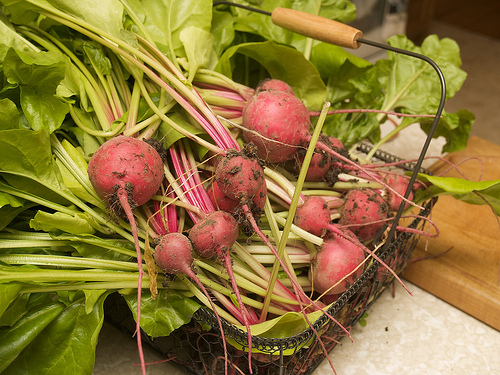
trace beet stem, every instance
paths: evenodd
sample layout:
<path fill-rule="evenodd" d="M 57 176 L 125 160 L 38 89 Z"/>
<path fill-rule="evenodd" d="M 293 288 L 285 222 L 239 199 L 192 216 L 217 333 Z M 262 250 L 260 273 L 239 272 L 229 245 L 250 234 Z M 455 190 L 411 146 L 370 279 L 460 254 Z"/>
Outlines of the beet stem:
<path fill-rule="evenodd" d="M 137 343 L 142 371 L 143 375 L 146 375 L 145 363 L 141 337 L 140 319 L 141 315 L 141 300 L 142 286 L 143 272 L 141 250 L 139 244 L 138 233 L 137 235 L 138 229 L 129 201 L 129 196 L 124 186 L 119 186 L 117 190 L 117 196 L 130 224 L 137 256 L 137 261 L 139 273 L 138 279 L 137 302 L 136 334 Z"/>

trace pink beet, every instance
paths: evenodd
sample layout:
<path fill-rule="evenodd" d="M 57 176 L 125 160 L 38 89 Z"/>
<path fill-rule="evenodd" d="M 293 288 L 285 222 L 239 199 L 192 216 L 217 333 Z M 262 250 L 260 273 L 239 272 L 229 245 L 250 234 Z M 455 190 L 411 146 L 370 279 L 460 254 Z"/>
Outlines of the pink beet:
<path fill-rule="evenodd" d="M 365 254 L 363 245 L 359 243 L 355 235 L 348 230 L 344 230 L 342 236 L 335 233 L 330 236 L 324 243 L 317 253 L 313 260 L 309 277 L 316 292 L 334 295 L 344 292 L 354 281 L 362 275 L 364 268 L 361 264 L 364 260 Z"/>
<path fill-rule="evenodd" d="M 384 225 L 386 220 L 389 216 L 389 207 L 382 196 L 372 189 L 365 188 L 349 190 L 344 198 L 344 204 L 341 209 L 339 223 L 342 226 L 347 226 L 363 241 L 370 241 L 374 239 L 377 233 Z"/>
<path fill-rule="evenodd" d="M 327 202 L 323 198 L 316 196 L 310 196 L 305 199 L 303 204 L 297 207 L 294 219 L 294 224 L 314 235 L 322 237 L 326 234 L 328 229 L 329 229 L 330 215 Z"/>
<path fill-rule="evenodd" d="M 403 197 L 409 184 L 409 178 L 399 174 L 387 174 L 383 179 L 384 182 L 391 187 L 391 189 L 387 189 L 385 198 L 389 206 L 392 211 L 396 211 L 398 210 L 403 199 L 394 192 L 398 192 Z M 408 198 L 410 201 L 413 200 L 413 192 L 411 191 Z M 405 208 L 408 208 L 410 204 L 408 201 L 405 205 Z"/>
<path fill-rule="evenodd" d="M 139 244 L 136 222 L 133 213 L 134 208 L 147 202 L 158 190 L 163 180 L 163 162 L 157 151 L 151 146 L 145 142 L 131 137 L 119 136 L 109 140 L 102 145 L 91 158 L 88 165 L 88 172 L 89 178 L 98 195 L 108 203 L 114 214 L 119 215 L 124 212 L 130 224 L 137 256 L 139 270 L 137 316 L 136 330 L 140 330 L 140 303 L 143 271 L 142 266 L 141 250 Z M 142 373 L 146 373 L 140 335 L 137 335 L 137 342 L 140 356 Z"/>
<path fill-rule="evenodd" d="M 285 82 L 281 80 L 276 79 L 272 79 L 268 78 L 270 79 L 265 79 L 260 82 L 259 83 L 256 88 L 255 92 L 258 93 L 262 91 L 278 91 L 285 92 L 290 94 L 294 94 L 292 87 Z"/>
<path fill-rule="evenodd" d="M 311 125 L 308 111 L 300 99 L 292 94 L 283 91 L 267 90 L 258 93 L 249 99 L 243 110 L 242 117 L 244 127 L 249 130 L 244 132 L 245 141 L 254 143 L 258 150 L 258 156 L 265 161 L 272 163 L 279 163 L 289 160 L 299 147 L 303 146 Z"/>

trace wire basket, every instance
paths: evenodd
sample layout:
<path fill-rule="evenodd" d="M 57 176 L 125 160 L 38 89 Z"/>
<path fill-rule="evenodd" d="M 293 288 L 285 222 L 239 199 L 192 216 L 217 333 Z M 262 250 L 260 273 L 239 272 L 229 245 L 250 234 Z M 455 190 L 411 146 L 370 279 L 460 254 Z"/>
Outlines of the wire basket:
<path fill-rule="evenodd" d="M 313 330 L 320 333 L 320 337 L 328 352 L 347 334 L 339 325 L 332 322 L 328 316 L 332 316 L 347 329 L 356 324 L 366 311 L 395 279 L 378 261 L 373 260 L 363 273 L 329 308 L 313 325 L 314 329 L 309 328 L 294 336 L 283 338 L 274 338 L 252 337 L 252 347 L 260 352 L 252 354 L 253 374 L 305 374 L 311 374 L 325 357 Z M 174 331 L 167 337 L 153 338 L 143 334 L 143 339 L 157 351 L 189 374 L 224 374 L 224 348 L 216 316 L 209 309 L 201 308 L 194 315 L 191 322 Z M 396 231 L 392 239 L 377 256 L 399 275 L 405 268 L 418 240 L 418 236 L 409 232 Z M 116 293 L 106 299 L 105 310 L 108 321 L 132 336 L 135 329 L 135 323 L 131 312 L 123 299 Z M 242 374 L 249 374 L 248 353 L 227 344 L 228 365 L 229 373 Z M 225 337 L 233 340 L 244 348 L 248 346 L 247 333 L 222 319 Z M 406 227 L 422 229 L 435 201 L 433 199 L 427 202 L 417 218 L 412 220 Z M 377 151 L 375 157 L 381 161 L 392 163 L 401 159 L 382 151 Z M 415 164 L 407 163 L 398 167 L 403 171 L 413 171 Z M 370 149 L 370 145 L 361 144 L 357 150 L 366 154 Z"/>

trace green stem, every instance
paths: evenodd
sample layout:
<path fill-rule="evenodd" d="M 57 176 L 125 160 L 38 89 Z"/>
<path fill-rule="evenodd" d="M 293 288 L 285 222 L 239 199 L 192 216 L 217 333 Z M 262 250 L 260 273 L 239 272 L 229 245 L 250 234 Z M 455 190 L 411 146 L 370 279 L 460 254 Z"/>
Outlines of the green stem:
<path fill-rule="evenodd" d="M 115 121 L 110 129 L 105 131 L 101 130 L 97 130 L 93 128 L 87 126 L 84 122 L 80 117 L 76 108 L 71 105 L 67 105 L 69 106 L 69 112 L 73 120 L 78 127 L 85 132 L 96 137 L 111 138 L 115 136 L 121 132 L 125 124 L 122 122 Z"/>
<path fill-rule="evenodd" d="M 70 270 L 48 269 L 36 269 L 12 267 L 8 268 L 4 267 L 0 269 L 0 281 L 13 282 L 18 281 L 33 282 L 34 279 L 37 282 L 51 282 L 55 283 L 68 282 L 85 282 L 128 281 L 135 281 L 135 288 L 137 288 L 138 272 L 128 272 L 109 270 Z"/>
<path fill-rule="evenodd" d="M 77 180 L 85 189 L 87 193 L 91 195 L 97 202 L 101 202 L 101 200 L 97 194 L 92 186 L 87 173 L 83 173 L 79 166 L 75 162 L 70 156 L 59 140 L 55 135 L 51 135 L 51 144 L 55 155 L 71 173 Z M 104 204 L 100 204 L 99 208 L 104 209 L 105 208 Z"/>
<path fill-rule="evenodd" d="M 138 268 L 137 264 L 132 262 L 117 261 L 104 259 L 88 258 L 83 258 L 71 256 L 48 255 L 42 254 L 0 254 L 0 261 L 13 265 L 21 265 L 26 264 L 42 266 L 68 268 L 87 268 L 104 269 L 122 271 L 130 271 L 137 272 Z"/>
<path fill-rule="evenodd" d="M 133 289 L 137 288 L 137 281 L 111 281 L 107 282 L 100 282 L 63 284 L 61 285 L 27 285 L 22 289 L 22 293 L 42 293 L 64 291 L 89 290 L 102 290 L 111 291 L 115 290 L 117 291 L 127 289 Z M 167 287 L 163 287 L 161 284 L 157 287 L 161 289 L 178 290 L 184 290 L 188 289 L 181 283 L 177 282 L 169 282 Z M 149 289 L 149 280 L 143 280 L 142 286 L 143 290 Z"/>
<path fill-rule="evenodd" d="M 74 215 L 77 211 L 68 207 L 64 206 L 34 195 L 29 193 L 18 190 L 8 185 L 4 184 L 0 182 L 0 192 L 8 193 L 12 195 L 35 203 L 46 207 L 51 209 L 57 211 L 70 215 Z"/>
<path fill-rule="evenodd" d="M 68 245 L 68 241 L 41 240 L 13 240 L 3 239 L 0 243 L 0 249 L 28 248 L 34 248 L 51 247 L 49 248 L 64 247 Z"/>
<path fill-rule="evenodd" d="M 209 308 L 212 309 L 211 305 L 204 293 L 189 280 L 185 276 L 182 281 L 183 281 L 189 290 L 193 293 L 196 298 Z M 220 308 L 216 305 L 217 314 L 222 318 L 226 320 L 230 323 L 235 325 L 239 325 L 241 323 L 235 319 L 232 315 L 228 313 L 224 310 Z"/>

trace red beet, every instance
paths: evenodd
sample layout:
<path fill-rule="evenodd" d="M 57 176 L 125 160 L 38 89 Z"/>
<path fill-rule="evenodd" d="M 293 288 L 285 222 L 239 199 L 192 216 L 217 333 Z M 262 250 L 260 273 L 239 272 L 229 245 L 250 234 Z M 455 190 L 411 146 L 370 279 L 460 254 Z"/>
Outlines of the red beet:
<path fill-rule="evenodd" d="M 136 251 L 139 270 L 137 316 L 137 332 L 140 328 L 140 303 L 143 271 L 142 266 L 141 250 L 139 244 L 136 222 L 133 213 L 133 209 L 149 201 L 159 188 L 163 180 L 163 162 L 157 151 L 147 143 L 138 139 L 124 136 L 118 136 L 107 141 L 98 149 L 89 162 L 88 167 L 89 178 L 98 195 L 107 202 L 114 213 L 120 215 L 123 211 L 130 224 Z M 137 340 L 141 362 L 142 373 L 145 373 L 145 365 L 140 335 L 137 335 Z"/>

